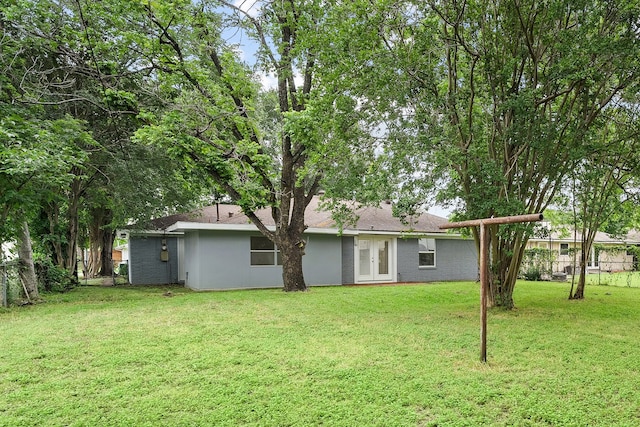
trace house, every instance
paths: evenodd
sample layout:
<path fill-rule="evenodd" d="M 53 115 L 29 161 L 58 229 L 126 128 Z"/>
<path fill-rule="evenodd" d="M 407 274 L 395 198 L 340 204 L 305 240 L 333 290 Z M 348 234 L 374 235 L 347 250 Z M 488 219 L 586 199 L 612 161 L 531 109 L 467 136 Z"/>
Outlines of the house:
<path fill-rule="evenodd" d="M 637 270 L 637 260 L 633 248 L 640 246 L 640 232 L 632 231 L 622 238 L 615 238 L 603 232 L 597 231 L 588 259 L 587 266 L 587 272 L 605 271 L 609 272 Z M 580 250 L 582 241 L 580 232 L 575 233 L 567 227 L 553 227 L 547 223 L 542 226 L 546 228 L 545 237 L 533 237 L 528 241 L 527 249 L 538 248 L 548 253 L 545 268 L 552 272 L 566 272 L 571 273 L 573 266 L 578 267 L 581 254 Z"/>
<path fill-rule="evenodd" d="M 478 276 L 477 253 L 474 241 L 438 228 L 447 219 L 425 213 L 411 218 L 408 225 L 393 216 L 391 203 L 384 203 L 377 207 L 367 207 L 356 211 L 359 218 L 355 225 L 344 228 L 341 233 L 330 213 L 320 208 L 318 197 L 314 197 L 306 212 L 305 251 L 303 269 L 307 285 L 324 285 L 462 280 L 476 280 Z M 129 280 L 132 284 L 184 283 L 190 289 L 201 290 L 282 287 L 282 271 L 278 249 L 256 229 L 237 205 L 218 204 L 185 214 L 174 215 L 154 220 L 152 230 L 128 232 Z M 269 227 L 275 227 L 269 209 L 263 209 L 256 213 Z"/>

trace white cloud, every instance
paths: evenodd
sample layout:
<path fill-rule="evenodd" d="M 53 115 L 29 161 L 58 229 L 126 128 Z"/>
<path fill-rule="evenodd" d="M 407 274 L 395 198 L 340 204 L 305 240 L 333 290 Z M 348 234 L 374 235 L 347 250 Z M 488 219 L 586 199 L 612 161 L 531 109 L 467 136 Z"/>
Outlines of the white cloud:
<path fill-rule="evenodd" d="M 261 72 L 259 75 L 260 80 L 264 89 L 277 89 L 278 83 L 277 77 L 274 74 Z M 301 88 L 304 82 L 303 76 L 297 73 L 294 77 L 294 82 L 297 88 Z"/>
<path fill-rule="evenodd" d="M 432 206 L 428 208 L 428 213 L 438 216 L 446 218 L 450 218 L 449 217 L 452 213 L 450 209 L 439 206 Z"/>
<path fill-rule="evenodd" d="M 273 74 L 269 73 L 260 73 L 259 75 L 262 86 L 265 90 L 274 89 L 278 88 L 277 87 L 277 79 Z"/>
<path fill-rule="evenodd" d="M 258 15 L 260 10 L 260 0 L 235 0 L 234 5 L 236 7 L 251 16 L 254 17 Z"/>

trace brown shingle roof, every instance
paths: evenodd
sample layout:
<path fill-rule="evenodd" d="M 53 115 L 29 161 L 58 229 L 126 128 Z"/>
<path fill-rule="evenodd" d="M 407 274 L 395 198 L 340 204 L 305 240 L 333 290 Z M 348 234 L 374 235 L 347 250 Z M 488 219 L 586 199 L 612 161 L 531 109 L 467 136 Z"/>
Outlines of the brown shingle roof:
<path fill-rule="evenodd" d="M 383 203 L 377 207 L 366 207 L 355 210 L 358 217 L 356 224 L 345 224 L 344 228 L 348 230 L 401 232 L 408 231 L 430 233 L 444 233 L 437 226 L 447 223 L 447 219 L 427 213 L 423 213 L 409 218 L 403 223 L 400 219 L 393 216 L 391 203 Z M 210 206 L 187 213 L 173 215 L 153 220 L 152 225 L 157 229 L 165 229 L 179 221 L 186 222 L 223 224 L 251 224 L 249 218 L 244 214 L 239 206 L 227 204 Z M 320 197 L 314 197 L 307 209 L 305 215 L 305 225 L 310 228 L 337 228 L 337 224 L 333 219 L 330 212 L 320 208 Z M 275 225 L 269 208 L 257 210 L 256 215 L 268 226 Z"/>

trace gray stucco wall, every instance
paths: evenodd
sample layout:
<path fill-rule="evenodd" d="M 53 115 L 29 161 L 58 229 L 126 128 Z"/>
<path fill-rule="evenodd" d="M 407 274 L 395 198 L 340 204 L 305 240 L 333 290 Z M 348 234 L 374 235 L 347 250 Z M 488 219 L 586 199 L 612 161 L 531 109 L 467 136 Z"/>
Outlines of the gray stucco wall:
<path fill-rule="evenodd" d="M 180 238 L 181 274 L 179 278 L 178 257 L 178 237 L 166 236 L 169 253 L 169 262 L 160 261 L 160 256 L 162 236 L 130 237 L 129 279 L 132 284 L 154 284 L 177 283 L 180 278 L 189 288 L 201 290 L 282 287 L 282 268 L 278 266 L 250 266 L 250 236 L 260 235 L 255 232 L 221 231 L 192 231 Z M 453 239 L 436 239 L 436 268 L 419 268 L 418 263 L 418 239 L 398 239 L 397 241 L 397 280 L 403 282 L 425 282 L 455 280 L 474 280 L 478 279 L 477 255 L 473 240 Z M 304 235 L 308 242 L 303 260 L 305 279 L 308 285 L 354 284 L 354 238 L 350 236 L 314 235 Z"/>
<path fill-rule="evenodd" d="M 129 282 L 134 285 L 153 284 L 165 284 L 178 282 L 178 247 L 177 242 L 178 238 L 174 236 L 130 236 L 129 241 Z M 169 255 L 169 262 L 161 261 L 160 256 L 163 237 L 166 241 Z"/>
<path fill-rule="evenodd" d="M 184 253 L 185 285 L 193 289 L 201 290 L 282 287 L 282 266 L 250 266 L 250 236 L 257 236 L 259 233 L 231 231 L 196 231 L 186 233 L 184 237 L 185 243 Z M 335 284 L 341 283 L 341 243 L 339 237 L 327 235 L 304 235 L 308 241 L 303 259 L 303 267 L 306 283 L 310 285 Z"/>
<path fill-rule="evenodd" d="M 418 239 L 397 239 L 398 267 L 398 281 L 407 282 L 421 282 L 467 280 L 477 280 L 478 274 L 477 253 L 474 241 L 470 239 L 436 239 L 436 267 L 418 267 Z"/>
<path fill-rule="evenodd" d="M 351 284 L 355 282 L 354 277 L 354 258 L 355 254 L 354 249 L 354 237 L 350 236 L 343 236 L 342 239 L 342 284 Z"/>

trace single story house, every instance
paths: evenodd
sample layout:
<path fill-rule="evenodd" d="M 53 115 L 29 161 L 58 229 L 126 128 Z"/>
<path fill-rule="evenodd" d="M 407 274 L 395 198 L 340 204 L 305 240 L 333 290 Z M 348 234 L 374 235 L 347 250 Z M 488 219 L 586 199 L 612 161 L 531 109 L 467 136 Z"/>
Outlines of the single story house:
<path fill-rule="evenodd" d="M 393 216 L 391 203 L 359 209 L 357 223 L 340 231 L 330 213 L 319 208 L 319 197 L 314 197 L 306 212 L 305 251 L 303 269 L 307 285 L 325 285 L 466 280 L 476 280 L 478 276 L 478 260 L 474 240 L 438 228 L 447 219 L 426 213 L 410 218 L 408 224 Z M 182 283 L 193 290 L 207 290 L 282 287 L 282 269 L 278 248 L 262 235 L 237 205 L 219 204 L 189 213 L 174 215 L 154 220 L 152 230 L 128 232 L 129 280 L 131 284 L 149 284 Z M 268 227 L 275 227 L 268 208 L 256 212 Z"/>
<path fill-rule="evenodd" d="M 638 262 L 633 251 L 625 248 L 640 246 L 640 232 L 631 230 L 626 236 L 619 238 L 612 237 L 606 233 L 598 231 L 588 257 L 587 266 L 587 272 L 605 271 L 609 272 L 628 271 L 636 270 Z M 573 268 L 579 266 L 582 238 L 580 231 L 576 235 L 570 227 L 552 227 L 549 223 L 542 225 L 546 228 L 545 237 L 533 237 L 528 241 L 527 248 L 538 248 L 549 252 L 549 271 L 554 272 L 565 272 L 570 273 Z"/>

